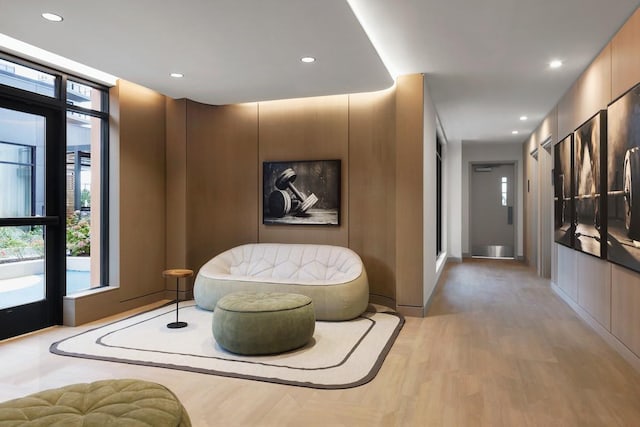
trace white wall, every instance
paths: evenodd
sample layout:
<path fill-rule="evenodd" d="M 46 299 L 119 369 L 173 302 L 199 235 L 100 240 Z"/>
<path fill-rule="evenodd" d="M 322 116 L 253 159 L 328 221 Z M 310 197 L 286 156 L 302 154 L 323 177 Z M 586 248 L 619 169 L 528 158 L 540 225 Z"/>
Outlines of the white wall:
<path fill-rule="evenodd" d="M 469 254 L 469 171 L 472 163 L 487 162 L 507 162 L 515 164 L 516 186 L 516 196 L 517 202 L 515 207 L 516 211 L 515 219 L 516 223 L 516 256 L 523 257 L 523 179 L 522 144 L 494 144 L 467 142 L 462 142 L 462 163 L 461 172 L 462 202 L 461 206 L 462 220 L 462 251 L 463 255 Z"/>

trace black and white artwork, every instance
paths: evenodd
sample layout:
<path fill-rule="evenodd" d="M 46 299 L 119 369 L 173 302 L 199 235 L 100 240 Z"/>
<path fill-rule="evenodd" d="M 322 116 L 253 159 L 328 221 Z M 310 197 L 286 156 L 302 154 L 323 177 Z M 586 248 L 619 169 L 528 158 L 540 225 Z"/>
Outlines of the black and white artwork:
<path fill-rule="evenodd" d="M 575 179 L 574 196 L 575 218 L 574 248 L 583 252 L 599 257 L 603 257 L 606 244 L 601 243 L 606 241 L 606 227 L 605 223 L 606 217 L 602 214 L 605 208 L 604 197 L 601 197 L 601 166 L 601 156 L 607 141 L 602 139 L 606 134 L 606 111 L 601 111 L 583 124 L 574 133 L 574 159 Z"/>
<path fill-rule="evenodd" d="M 573 216 L 573 134 L 571 134 L 556 144 L 554 148 L 554 234 L 556 242 L 569 247 L 573 246 L 574 225 Z"/>
<path fill-rule="evenodd" d="M 263 224 L 326 225 L 340 225 L 340 182 L 341 164 L 340 160 L 319 160 L 315 161 L 263 162 Z"/>
<path fill-rule="evenodd" d="M 610 261 L 640 272 L 640 83 L 611 104 L 608 108 L 608 161 L 607 196 L 609 245 L 607 257 Z"/>

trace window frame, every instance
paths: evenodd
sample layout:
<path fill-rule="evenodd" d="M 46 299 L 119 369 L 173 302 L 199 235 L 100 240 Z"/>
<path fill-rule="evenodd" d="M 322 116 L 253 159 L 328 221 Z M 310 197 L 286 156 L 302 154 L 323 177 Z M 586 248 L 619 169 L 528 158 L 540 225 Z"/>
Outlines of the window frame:
<path fill-rule="evenodd" d="M 54 91 L 53 97 L 22 89 L 0 83 L 0 95 L 9 100 L 25 103 L 60 111 L 61 142 L 66 148 L 67 140 L 66 124 L 68 112 L 75 112 L 100 119 L 100 142 L 101 160 L 99 167 L 101 168 L 100 209 L 100 287 L 104 287 L 109 285 L 109 136 L 109 86 L 91 81 L 71 73 L 56 69 L 0 51 L 0 58 L 7 61 L 55 76 Z M 94 110 L 67 103 L 67 84 L 69 80 L 102 92 L 100 110 Z M 64 291 L 66 295 L 66 285 Z"/>

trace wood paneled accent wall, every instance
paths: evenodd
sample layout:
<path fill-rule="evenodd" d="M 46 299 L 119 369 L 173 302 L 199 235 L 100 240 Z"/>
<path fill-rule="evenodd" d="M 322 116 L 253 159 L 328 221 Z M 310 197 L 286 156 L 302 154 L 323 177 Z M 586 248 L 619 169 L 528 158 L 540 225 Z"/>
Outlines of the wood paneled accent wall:
<path fill-rule="evenodd" d="M 186 244 L 187 238 L 186 231 L 187 193 L 186 170 L 187 164 L 186 137 L 187 99 L 175 100 L 167 97 L 166 102 L 166 132 L 167 136 L 166 153 L 166 186 L 167 190 L 166 213 L 166 231 L 167 235 L 166 256 L 166 262 L 167 268 L 182 268 L 187 265 L 186 254 Z M 169 280 L 168 289 L 175 289 L 175 280 Z"/>
<path fill-rule="evenodd" d="M 349 99 L 347 95 L 332 96 L 265 102 L 259 104 L 258 140 L 259 144 L 257 168 L 259 172 L 257 194 L 259 214 L 258 242 L 307 243 L 348 246 L 349 196 Z M 341 197 L 340 226 L 335 227 L 321 226 L 283 226 L 262 224 L 262 161 L 315 160 L 320 159 L 341 159 Z"/>
<path fill-rule="evenodd" d="M 187 259 L 189 268 L 196 271 L 210 258 L 232 247 L 246 243 L 256 242 L 258 238 L 258 196 L 257 187 L 259 170 L 258 165 L 258 128 L 257 103 L 222 106 L 213 106 L 187 101 L 187 193 L 186 197 L 187 211 Z"/>
<path fill-rule="evenodd" d="M 119 79 L 117 88 L 119 107 L 118 127 L 119 131 L 120 175 L 120 192 L 119 196 L 120 216 L 120 301 L 128 300 L 163 291 L 165 286 L 160 274 L 165 268 L 165 200 L 166 195 L 165 180 L 166 173 L 165 142 L 165 97 L 153 91 Z"/>
<path fill-rule="evenodd" d="M 399 76 L 397 83 L 396 100 L 396 242 L 396 283 L 401 284 L 397 288 L 397 305 L 423 309 L 423 180 L 423 154 L 424 80 L 422 75 Z"/>
<path fill-rule="evenodd" d="M 402 93 L 406 100 L 399 104 L 397 100 L 397 88 L 369 94 L 343 95 L 214 107 L 186 100 L 185 138 L 186 160 L 186 235 L 185 254 L 188 267 L 196 270 L 213 256 L 236 245 L 251 242 L 291 242 L 329 244 L 351 247 L 363 258 L 369 277 L 371 295 L 394 306 L 398 295 L 403 295 L 402 304 L 411 307 L 422 307 L 422 111 L 423 89 L 421 75 L 398 84 L 407 86 Z M 262 224 L 262 161 L 269 161 L 336 159 L 342 160 L 341 223 L 338 227 L 315 226 L 266 226 Z M 168 133 L 167 149 L 182 146 L 180 130 L 181 100 L 167 109 L 175 122 Z M 400 109 L 407 116 L 401 120 L 403 128 L 397 133 L 397 123 Z M 176 185 L 168 184 L 168 190 L 179 193 L 181 186 L 179 178 Z M 167 235 L 173 240 L 177 234 L 169 225 Z M 180 197 L 167 195 L 168 200 L 179 202 Z M 396 256 L 399 252 L 406 255 L 399 263 Z M 399 144 L 403 158 L 397 158 Z M 402 272 L 402 280 L 398 281 L 398 271 Z M 167 260 L 173 251 L 167 249 Z M 403 236 L 397 239 L 398 229 Z M 181 163 L 181 154 L 175 157 Z M 399 176 L 403 185 L 398 187 Z"/>
<path fill-rule="evenodd" d="M 394 160 L 396 156 L 395 129 L 395 90 L 391 90 L 349 96 L 349 223 L 349 247 L 361 256 L 366 267 L 369 279 L 370 293 L 375 298 L 386 298 L 394 303 L 396 299 L 396 164 Z"/>

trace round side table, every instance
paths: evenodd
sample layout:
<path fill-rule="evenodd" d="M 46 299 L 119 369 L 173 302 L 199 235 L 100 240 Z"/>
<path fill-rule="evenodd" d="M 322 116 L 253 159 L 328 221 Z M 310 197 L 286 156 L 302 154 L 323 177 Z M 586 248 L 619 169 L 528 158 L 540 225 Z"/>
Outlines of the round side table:
<path fill-rule="evenodd" d="M 173 329 L 182 328 L 187 326 L 187 322 L 183 322 L 178 320 L 179 301 L 179 279 L 193 276 L 193 271 L 188 269 L 171 269 L 163 271 L 162 276 L 166 278 L 169 277 L 176 277 L 176 321 L 167 324 L 167 327 Z"/>

